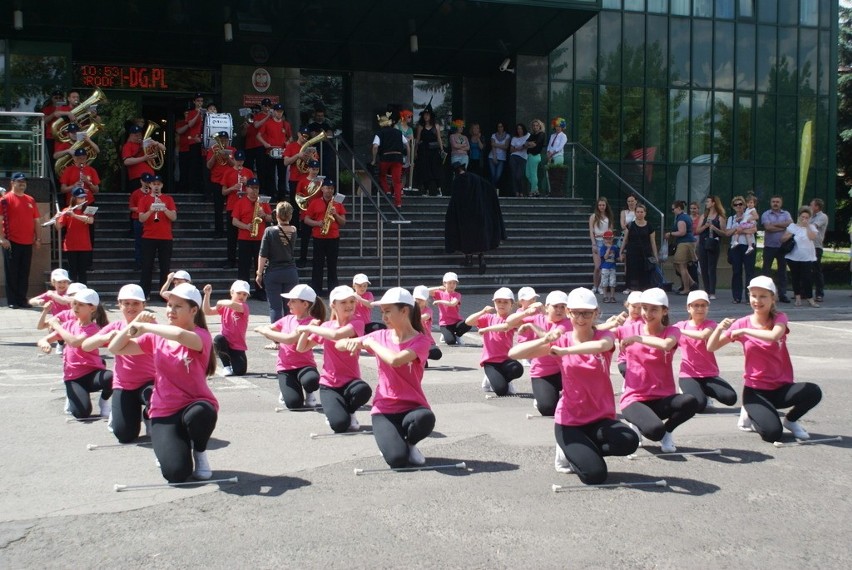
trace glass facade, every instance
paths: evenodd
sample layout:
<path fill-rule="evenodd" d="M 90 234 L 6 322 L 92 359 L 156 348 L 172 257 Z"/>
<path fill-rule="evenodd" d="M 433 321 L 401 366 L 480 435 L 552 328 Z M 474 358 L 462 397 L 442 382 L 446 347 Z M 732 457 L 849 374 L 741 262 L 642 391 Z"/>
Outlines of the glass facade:
<path fill-rule="evenodd" d="M 838 0 L 603 0 L 601 12 L 550 54 L 550 115 L 570 117 L 569 139 L 582 143 L 660 208 L 673 199 L 700 200 L 712 192 L 728 204 L 733 195 L 754 191 L 766 206 L 770 195 L 781 193 L 790 209 L 802 198 L 822 197 L 833 206 L 836 129 L 834 125 Z M 585 199 L 594 196 L 595 188 L 579 189 Z M 610 200 L 623 201 L 624 196 L 609 196 Z M 640 170 L 645 176 L 631 175 Z"/>

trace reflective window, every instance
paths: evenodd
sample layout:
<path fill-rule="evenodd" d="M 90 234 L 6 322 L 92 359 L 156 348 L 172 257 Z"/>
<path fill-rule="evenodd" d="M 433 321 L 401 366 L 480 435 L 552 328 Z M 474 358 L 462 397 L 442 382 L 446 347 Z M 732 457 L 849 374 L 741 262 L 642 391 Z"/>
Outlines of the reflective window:
<path fill-rule="evenodd" d="M 776 32 L 776 28 L 768 26 L 758 26 L 757 77 L 757 87 L 758 91 L 767 91 L 776 89 L 775 80 L 777 61 Z"/>
<path fill-rule="evenodd" d="M 670 57 L 671 63 L 670 78 L 671 84 L 678 84 L 689 83 L 691 79 L 690 68 L 690 20 L 682 18 L 672 18 L 670 24 Z"/>
<path fill-rule="evenodd" d="M 600 96 L 598 110 L 599 156 L 604 160 L 620 160 L 620 142 L 622 99 L 622 90 L 621 86 L 603 85 L 600 88 Z"/>
<path fill-rule="evenodd" d="M 748 162 L 752 160 L 753 133 L 753 123 L 754 119 L 753 108 L 753 97 L 749 96 L 739 96 L 737 102 L 736 125 L 737 136 L 735 141 L 736 151 L 736 159 L 740 162 Z"/>
<path fill-rule="evenodd" d="M 667 90 L 663 89 L 646 89 L 646 117 L 644 141 L 645 146 L 656 149 L 655 155 L 656 159 L 668 157 L 666 146 L 667 138 L 667 122 L 666 118 L 667 96 Z"/>
<path fill-rule="evenodd" d="M 686 162 L 689 157 L 689 106 L 688 91 L 684 89 L 673 89 L 669 91 L 669 154 L 671 162 Z"/>
<path fill-rule="evenodd" d="M 664 14 L 668 12 L 668 0 L 648 0 L 647 5 L 647 12 L 652 13 L 662 13 Z"/>
<path fill-rule="evenodd" d="M 799 24 L 805 26 L 818 26 L 819 15 L 818 0 L 800 0 L 799 19 Z"/>
<path fill-rule="evenodd" d="M 625 14 L 624 19 L 623 68 L 623 83 L 629 85 L 644 85 L 645 73 L 645 16 L 641 14 Z"/>
<path fill-rule="evenodd" d="M 797 29 L 793 28 L 778 28 L 778 35 L 778 89 L 779 93 L 794 94 L 798 92 L 798 61 L 797 38 Z"/>
<path fill-rule="evenodd" d="M 575 79 L 583 81 L 596 81 L 597 59 L 597 22 L 598 18 L 594 18 L 588 22 L 579 30 L 575 34 L 576 41 L 575 48 L 577 53 L 582 55 L 576 60 L 576 72 Z"/>
<path fill-rule="evenodd" d="M 645 11 L 645 0 L 624 0 L 624 10 L 629 11 Z"/>
<path fill-rule="evenodd" d="M 602 5 L 603 8 L 616 9 L 621 9 L 621 0 L 603 0 Z"/>
<path fill-rule="evenodd" d="M 776 121 L 777 119 L 777 135 L 776 143 L 777 165 L 791 167 L 796 166 L 798 154 L 797 143 L 801 133 L 801 129 L 797 122 L 796 104 L 797 100 L 793 97 L 778 97 Z"/>
<path fill-rule="evenodd" d="M 830 59 L 831 37 L 830 33 L 825 31 L 820 31 L 819 36 L 821 39 L 819 46 L 819 70 L 817 82 L 819 94 L 824 95 L 830 92 L 829 84 L 829 80 L 833 66 L 834 61 Z"/>
<path fill-rule="evenodd" d="M 778 4 L 778 21 L 779 25 L 793 25 L 797 24 L 799 15 L 799 4 L 798 0 L 781 0 Z"/>
<path fill-rule="evenodd" d="M 712 86 L 712 69 L 713 71 L 712 54 L 713 36 L 712 32 L 713 26 L 712 22 L 707 20 L 695 20 L 693 23 L 693 45 L 697 47 L 692 52 L 692 63 L 691 67 L 692 75 L 692 84 L 697 87 L 704 88 L 708 88 Z"/>
<path fill-rule="evenodd" d="M 754 145 L 753 144 L 754 160 L 756 165 L 774 166 L 775 162 L 775 149 L 776 133 L 775 116 L 776 114 L 775 95 L 759 95 L 757 98 L 757 107 L 755 111 Z"/>
<path fill-rule="evenodd" d="M 716 88 L 727 89 L 733 89 L 734 85 L 734 42 L 730 40 L 734 37 L 734 24 L 731 22 L 719 22 L 717 21 L 715 25 L 714 50 L 714 84 Z"/>
<path fill-rule="evenodd" d="M 577 138 L 579 142 L 596 153 L 598 152 L 594 140 L 595 127 L 594 122 L 595 113 L 594 98 L 595 100 L 593 87 L 578 86 L 577 109 L 575 116 Z"/>
<path fill-rule="evenodd" d="M 690 147 L 691 158 L 710 153 L 712 109 L 711 107 L 712 99 L 712 91 L 693 90 L 691 94 L 691 149 Z"/>
<path fill-rule="evenodd" d="M 713 0 L 693 0 L 693 17 L 711 18 L 713 15 Z"/>
<path fill-rule="evenodd" d="M 600 51 L 599 56 L 600 82 L 605 83 L 619 83 L 621 79 L 621 13 L 615 12 L 601 12 L 598 18 L 600 22 Z"/>
<path fill-rule="evenodd" d="M 734 0 L 715 0 L 715 14 L 716 18 L 721 19 L 734 19 Z"/>
<path fill-rule="evenodd" d="M 736 65 L 737 89 L 754 90 L 755 86 L 755 26 L 750 24 L 737 24 L 737 30 Z"/>
<path fill-rule="evenodd" d="M 721 191 L 719 193 L 729 215 L 731 209 L 729 205 L 733 196 L 738 195 L 744 196 L 754 190 L 754 169 L 750 167 L 745 168 L 735 168 L 732 184 L 732 188 L 729 195 Z"/>
<path fill-rule="evenodd" d="M 688 16 L 691 14 L 690 7 L 691 0 L 670 0 L 671 4 L 671 13 L 675 15 L 683 15 Z"/>
<path fill-rule="evenodd" d="M 653 86 L 664 87 L 668 85 L 668 57 L 667 18 L 660 16 L 648 16 L 648 27 L 646 47 L 646 81 L 649 86 Z"/>
<path fill-rule="evenodd" d="M 734 136 L 735 128 L 734 123 L 735 119 L 733 99 L 733 93 L 729 92 L 715 92 L 714 96 L 713 113 L 714 117 L 713 130 L 713 153 L 718 155 L 717 164 L 732 164 L 734 156 Z"/>
<path fill-rule="evenodd" d="M 645 139 L 644 116 L 644 90 L 640 87 L 629 87 L 624 89 L 623 94 L 623 104 L 622 108 L 623 112 L 622 125 L 623 136 L 622 137 L 625 147 L 622 155 L 626 158 L 631 155 L 635 160 L 637 151 L 641 151 L 648 143 Z M 643 157 L 645 153 L 639 152 Z"/>
<path fill-rule="evenodd" d="M 825 136 L 829 131 L 829 101 L 827 97 L 819 97 L 815 114 L 816 118 L 816 122 L 814 130 L 814 139 L 816 143 L 814 154 L 814 163 L 817 168 L 827 168 L 829 165 L 830 158 L 834 156 L 834 148 L 832 144 L 830 153 L 828 148 L 832 141 Z"/>
<path fill-rule="evenodd" d="M 773 24 L 777 22 L 777 0 L 758 0 L 758 20 L 762 23 L 769 23 Z"/>
<path fill-rule="evenodd" d="M 550 87 L 550 112 L 553 117 L 561 116 L 567 119 L 572 116 L 572 87 L 570 83 L 558 81 L 553 81 Z M 569 125 L 568 130 L 571 130 L 572 125 Z"/>
<path fill-rule="evenodd" d="M 339 128 L 343 123 L 343 74 L 317 74 L 304 71 L 301 75 L 300 88 L 300 111 L 302 124 L 306 124 L 312 121 L 315 110 L 321 108 L 325 110 L 325 120 L 330 123 L 333 129 Z M 415 86 L 415 103 L 417 90 Z M 415 109 L 415 118 L 418 113 Z"/>
<path fill-rule="evenodd" d="M 754 14 L 754 0 L 738 0 L 738 4 L 739 16 L 743 18 L 753 18 Z"/>
<path fill-rule="evenodd" d="M 573 78 L 573 52 L 574 54 L 573 44 L 574 38 L 570 37 L 566 40 L 550 54 L 550 75 L 551 79 L 558 79 L 569 80 Z"/>
<path fill-rule="evenodd" d="M 801 92 L 807 94 L 815 94 L 817 87 L 817 80 L 818 32 L 814 29 L 801 29 L 799 39 L 799 64 L 800 68 L 799 77 L 799 87 Z"/>

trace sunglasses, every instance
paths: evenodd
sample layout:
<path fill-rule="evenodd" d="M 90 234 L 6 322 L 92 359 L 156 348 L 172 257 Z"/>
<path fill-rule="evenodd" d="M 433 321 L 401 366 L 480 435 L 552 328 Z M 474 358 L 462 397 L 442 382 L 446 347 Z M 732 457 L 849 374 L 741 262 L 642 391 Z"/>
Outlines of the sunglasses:
<path fill-rule="evenodd" d="M 740 207 L 744 206 L 744 203 L 740 202 L 738 202 L 733 204 L 734 207 Z"/>

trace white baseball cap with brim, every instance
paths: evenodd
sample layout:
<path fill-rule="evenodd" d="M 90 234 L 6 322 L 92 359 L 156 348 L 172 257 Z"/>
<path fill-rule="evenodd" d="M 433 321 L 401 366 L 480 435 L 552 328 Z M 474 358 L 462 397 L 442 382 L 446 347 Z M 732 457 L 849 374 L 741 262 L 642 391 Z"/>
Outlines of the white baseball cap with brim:
<path fill-rule="evenodd" d="M 174 273 L 173 279 L 181 279 L 190 282 L 192 281 L 190 274 L 187 271 L 183 270 L 179 270 Z"/>
<path fill-rule="evenodd" d="M 687 306 L 691 305 L 694 301 L 704 301 L 710 305 L 710 300 L 708 295 L 705 291 L 701 290 L 695 290 L 690 292 L 687 298 Z"/>
<path fill-rule="evenodd" d="M 534 288 L 530 287 L 522 287 L 518 293 L 518 300 L 523 301 L 536 299 L 539 295 L 536 292 Z"/>
<path fill-rule="evenodd" d="M 514 301 L 514 295 L 512 291 L 507 287 L 500 287 L 493 295 L 492 300 L 498 300 L 498 299 Z"/>
<path fill-rule="evenodd" d="M 336 287 L 331 291 L 329 296 L 330 302 L 345 300 L 356 296 L 355 291 L 350 287 L 346 285 L 343 285 Z"/>
<path fill-rule="evenodd" d="M 628 296 L 626 302 L 631 305 L 640 304 L 641 300 L 642 291 L 632 291 Z"/>
<path fill-rule="evenodd" d="M 664 290 L 660 288 L 652 288 L 642 292 L 639 303 L 668 307 L 669 305 L 669 300 Z"/>
<path fill-rule="evenodd" d="M 244 280 L 237 280 L 232 283 L 230 290 L 231 292 L 235 292 L 250 293 L 250 287 L 248 282 Z"/>
<path fill-rule="evenodd" d="M 595 295 L 591 290 L 580 287 L 572 290 L 568 295 L 566 304 L 568 309 L 590 309 L 594 310 L 598 308 L 598 303 Z"/>
<path fill-rule="evenodd" d="M 86 285 L 76 282 L 72 282 L 68 287 L 65 295 L 72 296 L 78 292 L 87 289 Z"/>
<path fill-rule="evenodd" d="M 423 300 L 428 300 L 430 295 L 428 287 L 423 285 L 419 285 L 414 288 L 413 295 L 414 299 Z"/>
<path fill-rule="evenodd" d="M 401 287 L 395 287 L 387 290 L 380 300 L 370 303 L 374 306 L 378 306 L 392 304 L 406 304 L 414 307 L 414 298 L 410 292 Z"/>
<path fill-rule="evenodd" d="M 306 301 L 310 303 L 315 303 L 317 295 L 310 285 L 300 284 L 292 288 L 289 292 L 280 294 L 283 297 L 289 299 L 296 299 Z"/>
<path fill-rule="evenodd" d="M 74 294 L 73 298 L 78 302 L 98 306 L 100 302 L 99 296 L 97 292 L 91 289 L 84 288 Z"/>
<path fill-rule="evenodd" d="M 753 288 L 760 288 L 765 289 L 771 291 L 773 295 L 777 295 L 777 290 L 776 286 L 774 282 L 770 277 L 766 276 L 759 276 L 754 278 L 749 282 L 748 289 L 751 290 Z"/>
<path fill-rule="evenodd" d="M 70 277 L 66 269 L 56 268 L 51 273 L 51 281 L 57 282 L 62 281 L 70 281 Z"/>
<path fill-rule="evenodd" d="M 127 300 L 134 300 L 143 302 L 147 301 L 142 288 L 136 284 L 126 284 L 119 291 L 117 298 L 118 301 Z"/>
<path fill-rule="evenodd" d="M 356 274 L 353 278 L 353 284 L 359 285 L 360 284 L 371 284 L 366 274 L 360 273 Z"/>
<path fill-rule="evenodd" d="M 191 301 L 195 302 L 196 305 L 200 306 L 202 302 L 202 296 L 198 289 L 190 283 L 182 283 L 174 287 L 170 292 L 171 295 Z"/>
<path fill-rule="evenodd" d="M 545 302 L 546 305 L 556 305 L 561 304 L 568 305 L 568 295 L 564 291 L 556 290 L 550 292 L 547 296 Z"/>
<path fill-rule="evenodd" d="M 451 281 L 459 282 L 458 275 L 454 272 L 446 272 L 443 277 L 443 282 L 445 283 Z"/>

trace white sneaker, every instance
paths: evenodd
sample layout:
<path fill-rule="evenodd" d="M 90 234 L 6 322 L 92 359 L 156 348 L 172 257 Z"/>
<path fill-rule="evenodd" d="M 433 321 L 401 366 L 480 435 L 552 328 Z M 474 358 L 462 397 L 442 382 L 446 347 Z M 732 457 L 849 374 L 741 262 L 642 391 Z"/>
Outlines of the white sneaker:
<path fill-rule="evenodd" d="M 555 469 L 557 472 L 569 474 L 574 472 L 572 467 L 570 463 L 559 445 L 557 445 L 556 450 L 554 464 Z"/>
<path fill-rule="evenodd" d="M 64 412 L 67 416 L 72 414 L 71 408 L 70 399 L 66 397 L 65 403 Z"/>
<path fill-rule="evenodd" d="M 484 392 L 492 392 L 494 391 L 488 378 L 487 376 L 488 375 L 484 376 L 482 382 L 481 387 Z"/>
<path fill-rule="evenodd" d="M 529 360 L 527 359 L 523 359 L 519 362 L 523 365 L 522 366 L 527 368 L 531 366 L 531 364 Z"/>
<path fill-rule="evenodd" d="M 222 376 L 226 377 L 233 376 L 234 374 L 233 367 L 231 366 L 224 366 Z"/>
<path fill-rule="evenodd" d="M 509 382 L 508 385 L 507 394 L 512 395 L 514 395 L 518 393 L 517 389 L 513 383 L 514 382 Z"/>
<path fill-rule="evenodd" d="M 110 400 L 106 400 L 100 397 L 99 403 L 100 417 L 110 418 L 112 412 L 112 408 Z"/>
<path fill-rule="evenodd" d="M 279 397 L 278 400 L 279 404 L 283 405 L 287 405 L 285 403 L 285 400 L 283 394 L 279 393 Z"/>
<path fill-rule="evenodd" d="M 197 480 L 209 480 L 212 476 L 212 470 L 209 463 L 206 451 L 201 452 L 193 451 L 193 454 L 195 469 L 192 474 L 192 477 Z"/>
<path fill-rule="evenodd" d="M 108 419 L 107 428 L 110 433 L 114 433 L 113 424 L 113 418 L 112 411 L 109 412 Z"/>
<path fill-rule="evenodd" d="M 791 421 L 784 419 L 782 423 L 783 427 L 790 431 L 796 439 L 805 440 L 809 439 L 810 437 L 809 433 L 796 421 Z"/>
<path fill-rule="evenodd" d="M 715 401 L 711 398 L 708 397 L 707 400 L 706 407 L 705 405 L 705 410 L 710 409 L 715 409 Z"/>
<path fill-rule="evenodd" d="M 442 334 L 439 338 L 439 343 L 442 344 L 446 344 L 446 340 L 444 338 Z"/>
<path fill-rule="evenodd" d="M 625 422 L 637 435 L 639 440 L 638 447 L 643 447 L 643 441 L 644 439 L 642 434 L 638 427 L 633 424 L 629 422 Z"/>
<path fill-rule="evenodd" d="M 425 457 L 419 449 L 414 445 L 409 445 L 409 453 L 408 462 L 413 465 L 417 466 L 421 466 L 425 465 L 426 461 Z"/>
<path fill-rule="evenodd" d="M 356 431 L 360 430 L 360 425 L 356 418 L 356 416 L 354 413 L 350 415 L 350 424 L 348 430 L 351 431 Z"/>
<path fill-rule="evenodd" d="M 145 436 L 151 436 L 151 420 L 149 419 L 143 419 L 143 423 L 145 428 Z"/>
<path fill-rule="evenodd" d="M 677 449 L 674 443 L 672 433 L 670 432 L 666 432 L 660 442 L 661 448 L 662 453 L 674 453 Z"/>
<path fill-rule="evenodd" d="M 751 432 L 755 431 L 753 424 L 747 412 L 744 407 L 741 407 L 740 417 L 737 423 L 737 427 L 742 431 Z"/>
<path fill-rule="evenodd" d="M 462 338 L 463 337 L 457 336 L 456 339 L 456 345 L 459 346 L 465 346 L 465 344 Z"/>
<path fill-rule="evenodd" d="M 304 407 L 318 407 L 319 405 L 315 392 L 310 392 L 312 393 L 307 393 L 304 402 Z"/>
<path fill-rule="evenodd" d="M 58 343 L 57 344 L 55 350 L 55 354 L 58 355 L 63 355 L 63 345 Z"/>

